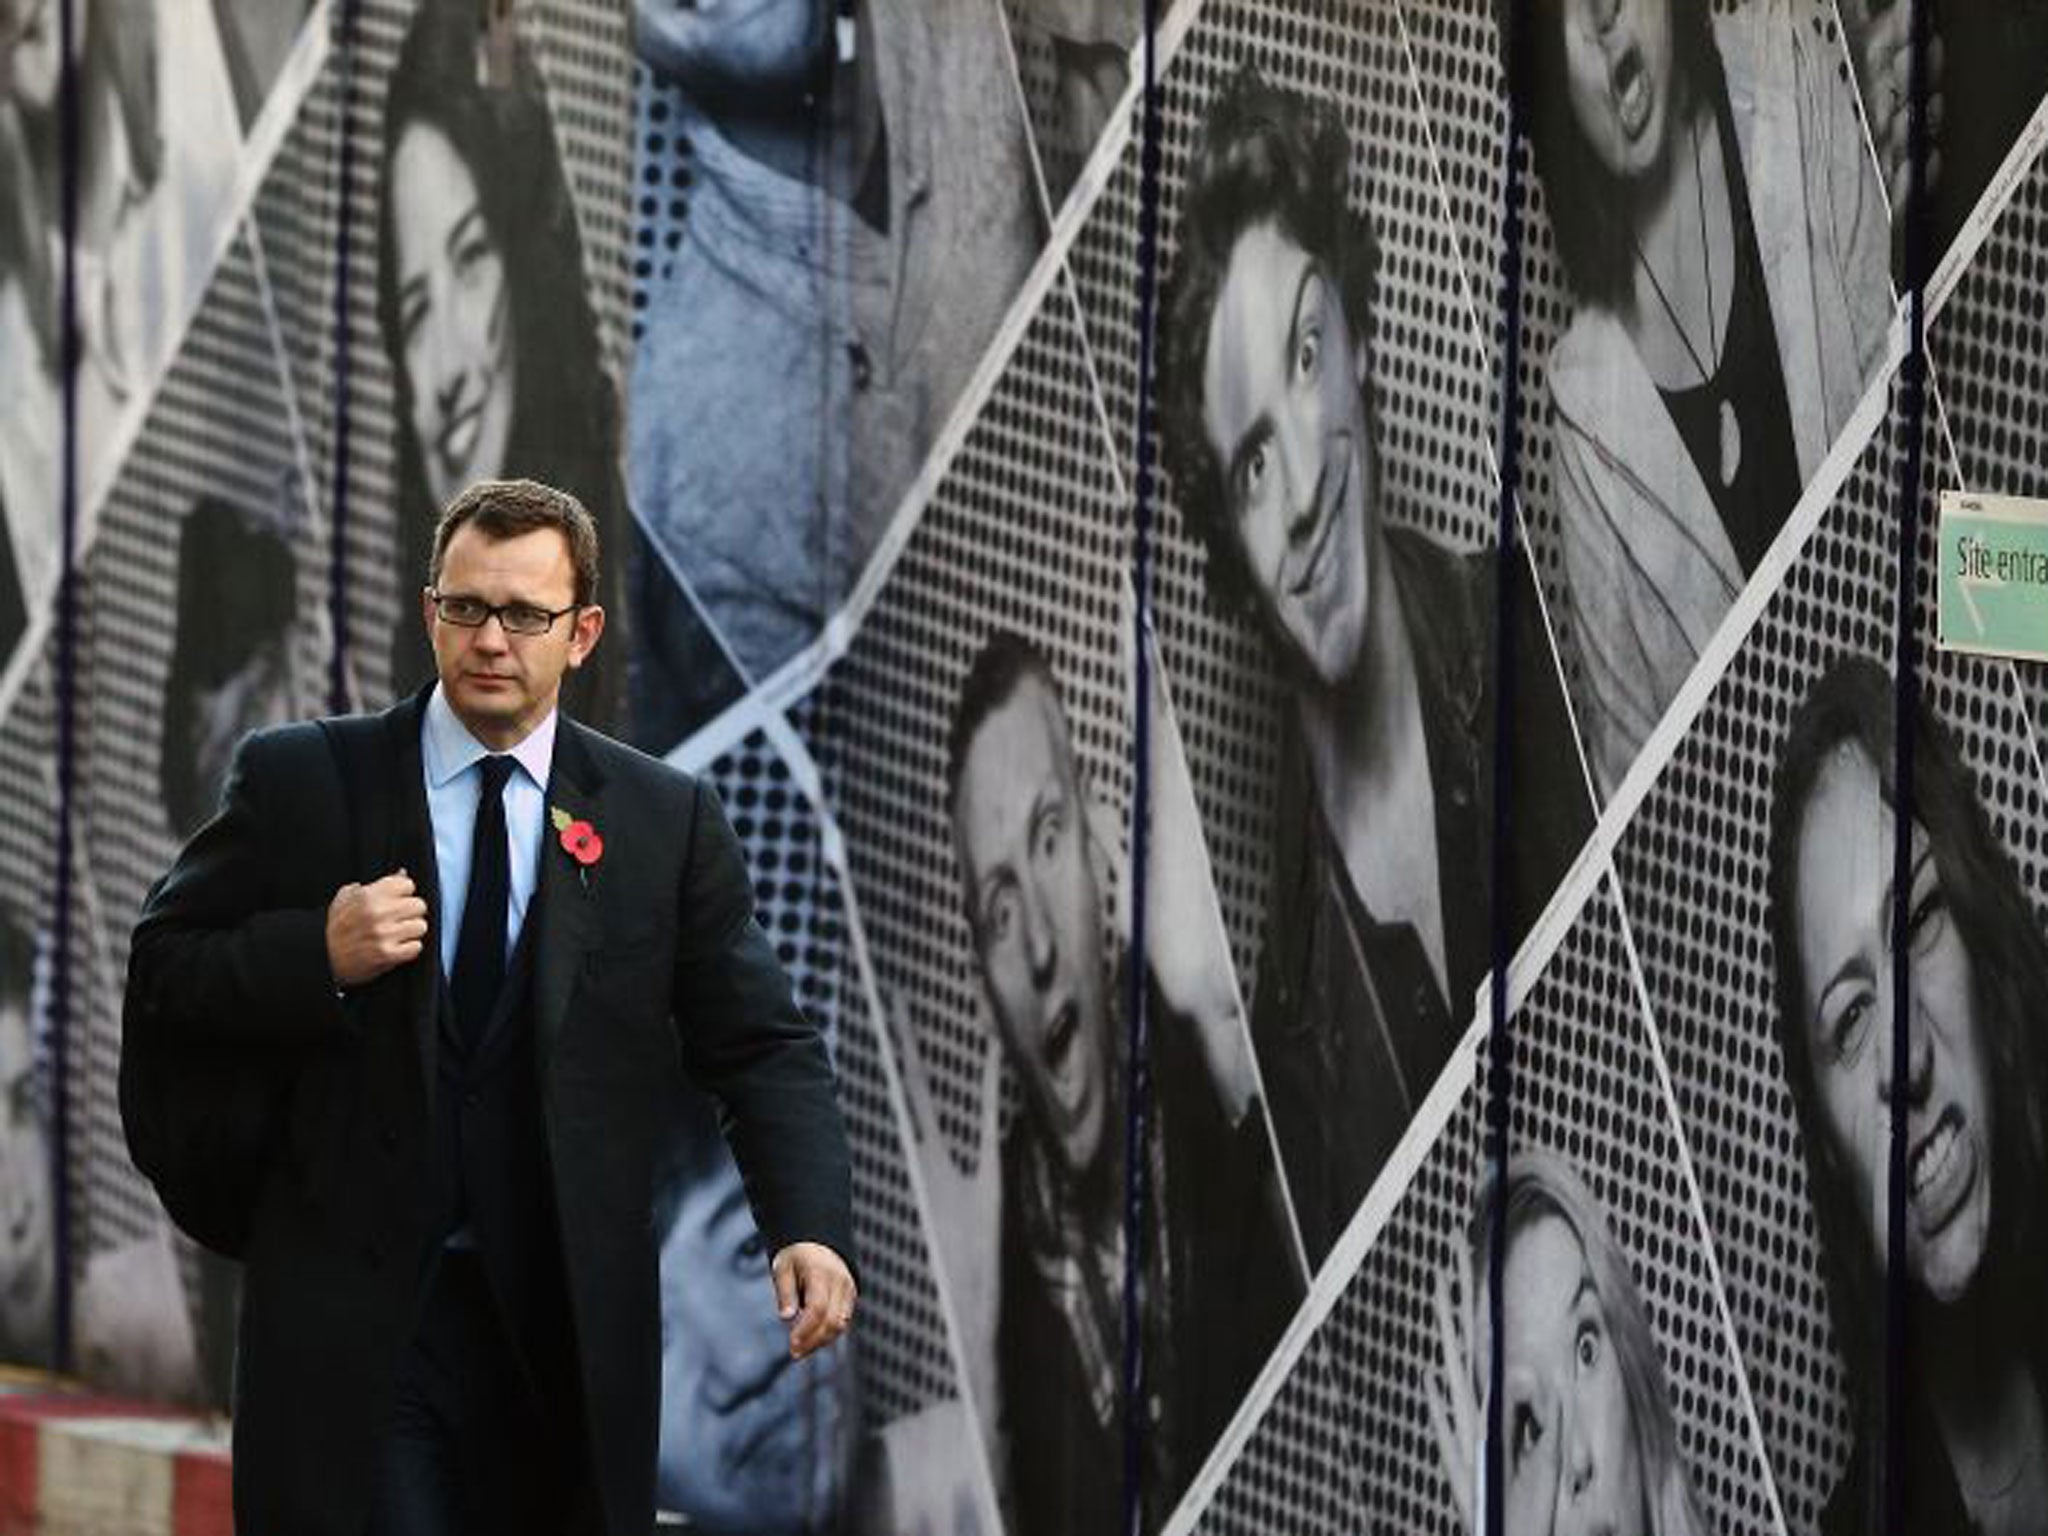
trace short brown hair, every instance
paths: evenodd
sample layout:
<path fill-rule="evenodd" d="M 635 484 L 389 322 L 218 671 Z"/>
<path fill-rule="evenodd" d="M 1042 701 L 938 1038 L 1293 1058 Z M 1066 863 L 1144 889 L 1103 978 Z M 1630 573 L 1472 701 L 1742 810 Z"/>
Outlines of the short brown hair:
<path fill-rule="evenodd" d="M 456 531 L 471 523 L 488 538 L 502 541 L 544 528 L 559 529 L 568 545 L 574 568 L 574 601 L 579 607 L 593 604 L 598 587 L 600 552 L 598 529 L 592 516 L 575 495 L 530 479 L 480 480 L 457 495 L 443 511 L 436 528 L 428 575 L 429 586 L 438 586 L 446 549 Z"/>

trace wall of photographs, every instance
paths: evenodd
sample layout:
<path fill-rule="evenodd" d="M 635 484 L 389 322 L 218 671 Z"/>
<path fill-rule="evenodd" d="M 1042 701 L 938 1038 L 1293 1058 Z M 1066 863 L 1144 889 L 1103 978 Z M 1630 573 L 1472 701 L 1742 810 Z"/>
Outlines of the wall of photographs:
<path fill-rule="evenodd" d="M 2048 798 L 2040 669 L 1932 650 L 1931 514 L 1940 489 L 2047 494 L 2048 2 L 1748 0 L 1489 6 L 1477 0 L 1174 0 L 1040 0 L 694 5 L 645 0 L 0 0 L 0 1196 L 0 1356 L 173 1402 L 227 1405 L 238 1276 L 176 1235 L 125 1155 L 114 1088 L 128 932 L 148 884 L 210 811 L 239 737 L 292 715 L 387 706 L 429 675 L 416 600 L 434 507 L 473 477 L 531 474 L 575 489 L 603 527 L 609 628 L 569 707 L 717 784 L 753 863 L 762 917 L 834 1047 L 851 1134 L 865 1297 L 853 1346 L 792 1366 L 715 1110 L 680 1079 L 664 1194 L 663 1503 L 713 1531 L 1108 1531 L 1133 1497 L 1143 1530 L 1475 1531 L 1490 1362 L 1503 1365 L 1501 1498 L 1509 1529 L 1869 1530 L 1896 1493 L 1914 1530 L 2048 1526 L 2048 1232 L 2030 1207 L 2048 1169 Z M 1908 819 L 1904 1397 L 1885 1390 L 1893 840 Z M 1912 389 L 1909 206 L 1925 213 L 1925 391 Z M 1502 991 L 1504 1166 L 1485 1143 L 1494 982 Z M 1523 18 L 1528 95 L 1510 112 L 1503 15 Z M 1882 1465 L 1888 1405 L 1908 1430 L 1903 1482 Z M 1149 55 L 1159 158 L 1148 181 L 1141 127 Z M 1507 1282 L 1498 1339 L 1482 1295 L 1494 1259 Z M 1914 15 L 1940 39 L 1912 72 Z"/>

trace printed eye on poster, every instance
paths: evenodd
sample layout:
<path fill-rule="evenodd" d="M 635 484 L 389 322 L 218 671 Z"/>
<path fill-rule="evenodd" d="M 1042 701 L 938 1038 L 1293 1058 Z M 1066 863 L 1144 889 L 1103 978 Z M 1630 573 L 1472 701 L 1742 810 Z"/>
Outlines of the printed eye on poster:
<path fill-rule="evenodd" d="M 2048 660 L 2048 499 L 1945 491 L 1941 497 L 1938 540 L 1939 557 L 1938 640 L 1943 649 L 2035 661 Z"/>

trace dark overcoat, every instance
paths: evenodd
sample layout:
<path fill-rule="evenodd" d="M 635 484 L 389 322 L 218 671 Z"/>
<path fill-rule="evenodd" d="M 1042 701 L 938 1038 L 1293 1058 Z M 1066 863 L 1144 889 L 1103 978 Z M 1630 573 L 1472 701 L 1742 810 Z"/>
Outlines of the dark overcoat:
<path fill-rule="evenodd" d="M 233 1406 L 236 1527 L 261 1536 L 361 1536 L 372 1476 L 431 1248 L 429 1185 L 439 1006 L 439 896 L 419 751 L 424 693 L 374 717 L 345 723 L 387 772 L 344 774 L 321 724 L 295 724 L 250 736 L 238 753 L 217 816 L 197 833 L 149 896 L 133 941 L 129 1030 L 152 1030 L 158 1048 L 229 1043 L 275 1071 L 282 1112 L 248 1235 Z M 591 1464 L 608 1533 L 641 1536 L 653 1526 L 661 1347 L 651 1183 L 656 1135 L 676 1061 L 716 1096 L 769 1251 L 798 1238 L 823 1241 L 850 1258 L 849 1163 L 828 1057 L 753 916 L 753 889 L 735 836 L 707 785 L 561 717 L 546 805 L 596 829 L 603 854 L 584 868 L 544 829 L 534 906 L 534 1057 Z M 363 824 L 390 826 L 394 862 L 410 871 L 430 909 L 425 954 L 345 998 L 336 992 L 325 949 L 325 910 L 339 885 L 374 874 L 355 845 Z M 160 1089 L 133 1039 L 123 1043 L 122 1100 L 134 1145 L 135 1106 Z"/>

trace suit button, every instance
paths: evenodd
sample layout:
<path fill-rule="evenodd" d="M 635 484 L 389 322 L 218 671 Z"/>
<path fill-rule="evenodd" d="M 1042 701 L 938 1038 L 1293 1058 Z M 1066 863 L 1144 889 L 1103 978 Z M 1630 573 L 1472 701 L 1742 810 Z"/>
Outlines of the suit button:
<path fill-rule="evenodd" d="M 399 1139 L 395 1128 L 387 1124 L 382 1128 L 379 1139 L 381 1147 L 388 1154 L 395 1154 L 398 1147 Z"/>
<path fill-rule="evenodd" d="M 465 1108 L 474 1109 L 480 1104 L 482 1096 L 480 1092 L 473 1089 L 464 1094 L 462 1102 Z"/>
<path fill-rule="evenodd" d="M 384 1248 L 382 1242 L 372 1239 L 364 1242 L 361 1249 L 361 1256 L 366 1267 L 374 1271 L 382 1268 L 384 1257 Z"/>

